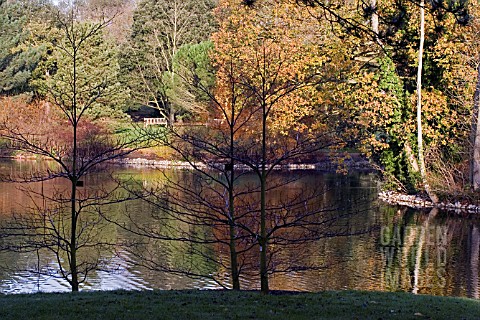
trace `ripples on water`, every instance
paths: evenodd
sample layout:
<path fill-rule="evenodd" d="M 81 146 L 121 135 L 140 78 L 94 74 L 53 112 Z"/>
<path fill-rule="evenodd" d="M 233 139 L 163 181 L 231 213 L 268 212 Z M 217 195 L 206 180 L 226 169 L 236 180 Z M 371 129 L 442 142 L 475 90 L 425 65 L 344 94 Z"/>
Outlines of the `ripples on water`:
<path fill-rule="evenodd" d="M 419 292 L 440 295 L 467 296 L 477 298 L 479 294 L 479 267 L 480 223 L 476 217 L 463 218 L 446 213 L 440 213 L 430 221 L 426 221 L 428 214 L 405 209 L 377 205 L 375 201 L 377 190 L 377 184 L 372 174 L 358 174 L 347 177 L 323 174 L 319 172 L 309 172 L 311 179 L 324 180 L 337 189 L 333 194 L 343 200 L 354 197 L 360 197 L 371 200 L 367 205 L 369 209 L 353 218 L 352 223 L 357 226 L 377 226 L 376 231 L 367 235 L 326 239 L 310 244 L 306 251 L 311 253 L 307 260 L 325 267 L 318 270 L 275 274 L 270 277 L 270 289 L 308 291 L 351 289 L 391 291 L 413 291 L 415 282 Z M 86 283 L 81 286 L 81 290 L 106 290 L 125 289 L 129 290 L 174 289 L 218 289 L 222 287 L 210 279 L 194 279 L 174 274 L 150 271 L 133 265 L 129 261 L 135 259 L 123 250 L 118 257 L 110 258 L 110 265 L 117 271 L 111 272 L 96 272 L 91 274 Z M 63 292 L 70 291 L 67 281 L 52 276 L 36 275 L 24 272 L 0 271 L 0 293 Z M 21 194 L 9 185 L 2 184 L 0 200 L 0 219 L 5 219 L 7 212 L 16 207 L 10 199 L 23 199 Z M 31 265 L 36 263 L 35 257 L 9 253 L 0 253 L 0 265 L 14 261 L 18 265 Z M 422 240 L 422 228 L 427 225 L 435 229 L 442 242 Z M 242 289 L 258 289 L 258 280 L 242 278 Z M 137 175 L 149 180 L 148 172 L 143 171 L 126 170 L 129 175 Z M 165 255 L 172 255 L 171 249 L 166 247 L 161 258 Z M 228 275 L 222 271 L 225 276 L 225 285 L 229 285 Z M 123 232 L 117 232 L 122 237 L 129 237 Z M 137 210 L 144 207 L 139 204 Z"/>

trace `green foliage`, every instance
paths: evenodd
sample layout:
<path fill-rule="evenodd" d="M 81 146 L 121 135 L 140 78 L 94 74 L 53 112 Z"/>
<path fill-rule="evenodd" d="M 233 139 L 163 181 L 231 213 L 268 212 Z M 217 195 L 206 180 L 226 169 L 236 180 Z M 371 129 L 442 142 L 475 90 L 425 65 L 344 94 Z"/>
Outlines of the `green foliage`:
<path fill-rule="evenodd" d="M 132 27 L 132 38 L 148 46 L 149 39 L 152 35 L 160 41 L 157 45 L 168 47 L 176 46 L 177 48 L 188 43 L 198 43 L 207 39 L 216 27 L 212 12 L 216 5 L 217 0 L 185 0 L 181 1 L 177 0 L 143 0 L 138 3 L 137 9 L 134 14 L 134 21 Z M 173 33 L 180 37 L 172 38 Z"/>
<path fill-rule="evenodd" d="M 399 117 L 404 106 L 405 102 L 405 91 L 403 82 L 398 75 L 396 71 L 396 67 L 392 60 L 389 56 L 386 56 L 379 60 L 380 67 L 377 78 L 379 82 L 379 89 L 391 94 L 395 99 L 396 104 L 395 108 L 395 113 L 394 117 L 396 122 L 401 120 Z"/>
<path fill-rule="evenodd" d="M 215 72 L 210 57 L 211 52 L 214 47 L 212 41 L 204 41 L 197 44 L 187 44 L 179 48 L 179 49 L 174 58 L 174 65 L 177 73 L 187 81 L 192 82 L 193 86 L 205 88 L 206 90 L 213 88 L 215 81 Z M 202 100 L 208 100 L 208 97 L 204 97 L 204 91 L 196 93 L 199 95 L 203 95 Z"/>
<path fill-rule="evenodd" d="M 142 0 L 138 5 L 133 17 L 133 22 L 130 41 L 124 48 L 121 63 L 124 84 L 131 88 L 134 101 L 157 108 L 162 115 L 172 120 L 175 115 L 184 112 L 183 105 L 170 100 L 171 95 L 167 92 L 171 87 L 175 71 L 174 58 L 181 47 L 187 44 L 196 44 L 208 39 L 216 27 L 212 15 L 212 11 L 216 4 L 215 0 L 192 1 L 194 0 L 181 1 L 177 0 L 171 1 Z"/>
<path fill-rule="evenodd" d="M 106 39 L 102 31 L 97 32 L 91 36 L 87 37 L 94 25 L 87 23 L 80 23 L 76 22 L 68 34 L 51 31 L 45 35 L 44 40 L 50 48 L 49 53 L 35 71 L 36 79 L 31 82 L 41 96 L 53 96 L 67 108 L 70 109 L 75 107 L 84 111 L 92 118 L 111 116 L 122 117 L 129 94 L 128 90 L 122 86 L 119 80 L 120 67 L 118 61 L 118 54 L 113 43 Z M 77 92 L 76 100 L 72 101 L 73 85 L 74 79 L 78 88 L 83 88 Z M 73 50 L 70 41 L 78 42 L 79 50 Z M 76 73 L 71 72 L 74 68 L 74 57 L 76 61 L 75 67 Z M 77 39 L 82 39 L 81 45 Z"/>
<path fill-rule="evenodd" d="M 358 131 L 357 135 L 360 141 L 360 149 L 376 164 L 383 169 L 387 188 L 396 189 L 403 186 L 409 191 L 414 191 L 417 179 L 413 173 L 405 151 L 405 145 L 414 145 L 414 127 L 411 120 L 413 116 L 412 109 L 404 87 L 404 83 L 398 74 L 396 66 L 390 56 L 386 55 L 378 58 L 378 68 L 374 73 L 368 70 L 360 73 L 357 83 L 349 88 L 348 102 L 352 104 L 351 108 L 357 112 L 352 125 Z"/>
<path fill-rule="evenodd" d="M 15 95 L 30 91 L 29 81 L 32 76 L 32 72 L 40 61 L 43 54 L 43 47 L 30 47 L 23 45 L 29 35 L 26 28 L 27 24 L 39 10 L 39 6 L 34 1 L 30 2 L 11 1 L 1 0 L 0 3 L 0 95 Z"/>
<path fill-rule="evenodd" d="M 378 88 L 392 99 L 387 100 L 392 104 L 387 126 L 379 130 L 382 131 L 376 133 L 376 138 L 388 144 L 388 148 L 379 150 L 378 160 L 384 168 L 386 175 L 387 185 L 398 187 L 395 181 L 400 181 L 407 190 L 411 192 L 415 191 L 415 188 L 418 178 L 412 171 L 404 150 L 404 143 L 411 140 L 404 128 L 405 122 L 410 118 L 410 113 L 405 95 L 405 91 L 403 82 L 397 74 L 393 61 L 387 55 L 380 60 L 380 65 L 377 78 L 378 82 Z M 390 177 L 395 177 L 394 181 Z"/>
<path fill-rule="evenodd" d="M 200 112 L 205 111 L 205 105 L 209 102 L 210 98 L 206 92 L 210 92 L 215 83 L 215 72 L 210 59 L 210 55 L 213 48 L 213 43 L 209 41 L 205 41 L 198 44 L 187 44 L 179 48 L 173 59 L 173 63 L 175 72 L 173 76 L 167 73 L 164 74 L 164 82 L 166 86 L 166 94 L 170 102 L 175 104 L 176 109 L 180 110 L 180 117 L 188 117 Z"/>
<path fill-rule="evenodd" d="M 379 156 L 379 161 L 384 169 L 384 181 L 385 183 L 384 188 L 387 190 L 396 190 L 400 187 L 405 188 L 408 193 L 414 193 L 418 190 L 416 187 L 419 181 L 419 174 L 412 171 L 405 153 L 402 146 L 392 144 L 389 148 L 382 151 Z M 400 181 L 401 185 L 398 185 Z"/>

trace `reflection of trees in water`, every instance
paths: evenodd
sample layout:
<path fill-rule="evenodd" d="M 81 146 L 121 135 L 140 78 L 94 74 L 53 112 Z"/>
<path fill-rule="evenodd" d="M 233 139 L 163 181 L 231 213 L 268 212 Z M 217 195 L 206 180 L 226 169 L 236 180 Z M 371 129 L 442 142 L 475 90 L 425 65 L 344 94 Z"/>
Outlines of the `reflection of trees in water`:
<path fill-rule="evenodd" d="M 468 256 L 469 264 L 467 280 L 467 296 L 478 299 L 479 297 L 479 266 L 480 244 L 480 234 L 478 226 L 472 225 L 469 229 L 467 247 Z"/>
<path fill-rule="evenodd" d="M 314 278 L 318 271 L 337 263 L 340 258 L 332 259 L 321 255 L 319 239 L 340 236 L 363 232 L 374 226 L 375 222 L 368 213 L 372 198 L 376 193 L 376 188 L 364 188 L 365 184 L 371 183 L 371 176 L 354 176 L 347 178 L 341 176 L 291 172 L 287 173 L 277 172 L 271 179 L 267 193 L 267 226 L 271 243 L 268 268 L 270 275 L 274 274 L 275 287 L 307 290 L 311 285 L 297 280 L 307 274 Z M 149 249 L 135 247 L 131 254 L 135 255 L 136 263 L 152 270 L 177 273 L 192 277 L 209 278 L 223 285 L 230 286 L 230 247 L 227 194 L 220 184 L 211 182 L 191 172 L 177 172 L 164 178 L 170 181 L 160 189 L 153 188 L 149 193 L 148 202 L 155 207 L 158 213 L 151 214 L 148 210 L 134 216 L 128 215 L 131 224 L 126 228 L 145 239 Z M 258 257 L 259 246 L 256 236 L 260 231 L 260 190 L 257 180 L 252 173 L 243 173 L 235 188 L 236 231 L 235 238 L 241 282 L 249 287 L 257 287 L 259 262 Z M 162 242 L 168 244 L 183 257 L 173 262 L 170 253 L 166 254 Z M 348 245 L 354 245 L 355 241 L 350 238 Z M 291 275 L 295 275 L 296 283 L 292 283 Z M 156 259 L 152 256 L 157 248 Z"/>
<path fill-rule="evenodd" d="M 389 229 L 379 241 L 380 234 L 351 237 L 330 238 L 288 246 L 276 246 L 270 269 L 278 271 L 271 275 L 272 289 L 299 290 L 313 290 L 352 288 L 368 290 L 412 291 L 412 272 L 415 268 L 422 225 L 426 222 L 427 215 L 409 210 L 403 211 L 390 207 L 377 208 L 374 203 L 364 205 L 372 210 L 351 216 L 348 220 L 350 226 L 357 226 L 361 229 L 378 224 L 381 218 Z M 178 289 L 195 287 L 212 288 L 219 286 L 207 278 L 191 279 L 180 274 L 162 272 L 161 268 L 153 270 L 132 265 L 139 262 L 136 256 L 126 252 L 121 244 L 138 245 L 139 253 L 148 252 L 154 266 L 166 265 L 170 269 L 186 270 L 198 274 L 212 275 L 224 284 L 230 285 L 228 246 L 224 243 L 197 244 L 145 238 L 128 232 L 121 228 L 111 226 L 103 229 L 104 236 L 118 245 L 109 248 L 121 252 L 120 259 L 110 250 L 99 253 L 109 270 L 122 268 L 110 276 L 92 271 L 90 280 L 85 287 L 98 288 L 100 281 L 123 281 L 117 286 L 130 286 L 134 288 L 150 287 L 167 289 L 172 288 Z M 474 218 L 462 219 L 456 216 L 440 213 L 429 222 L 434 240 L 428 240 L 425 232 L 419 268 L 418 289 L 419 293 L 432 293 L 442 295 L 466 295 L 474 297 L 479 285 L 474 283 L 479 271 L 475 251 L 478 246 L 478 223 Z M 196 238 L 213 239 L 225 231 L 218 226 L 192 225 L 179 221 L 165 221 L 167 216 L 157 207 L 140 200 L 108 206 L 104 212 L 115 218 L 118 223 L 130 228 L 132 221 L 122 213 L 126 210 L 136 221 L 156 229 L 160 233 L 195 234 Z M 356 206 L 355 202 L 348 203 L 348 198 L 367 198 L 376 194 L 370 182 L 371 176 L 347 177 L 312 173 L 302 177 L 296 184 L 299 190 L 313 181 L 327 186 L 321 196 L 322 204 L 340 197 L 352 207 Z M 257 288 L 258 278 L 255 267 L 258 262 L 258 246 L 243 256 L 244 273 L 241 279 L 243 288 Z M 35 269 L 38 265 L 35 251 L 30 254 L 1 252 L 0 264 L 8 263 L 17 270 Z M 9 284 L 14 291 L 16 281 L 24 287 L 29 282 L 33 291 L 38 277 L 19 272 L 13 273 L 3 270 L 0 274 L 3 283 L 2 290 Z M 129 170 L 123 169 L 118 171 L 120 175 L 136 177 L 140 180 L 159 181 L 164 174 L 154 170 Z M 440 240 L 446 259 L 445 271 L 439 275 L 438 246 L 427 243 L 436 241 L 437 229 L 442 236 Z M 86 180 L 87 187 L 102 182 L 107 189 L 115 185 L 103 176 Z M 55 272 L 53 255 L 42 255 L 41 266 L 51 265 L 49 272 Z M 52 284 L 52 278 L 41 277 L 44 290 L 49 285 L 60 290 L 62 286 Z M 183 181 L 190 179 L 189 172 L 177 172 L 176 177 Z M 2 189 L 2 193 L 15 194 L 14 186 L 10 184 Z M 44 183 L 45 191 L 53 191 L 53 184 Z M 317 266 L 303 271 L 300 266 Z M 285 193 L 277 192 L 277 196 L 281 198 Z M 245 204 L 256 202 L 245 200 Z M 16 206 L 17 212 L 23 207 Z M 440 286 L 444 278 L 445 286 Z M 246 239 L 243 246 L 248 247 Z M 26 199 L 20 199 L 25 205 Z M 34 188 L 42 186 L 38 183 Z"/>
<path fill-rule="evenodd" d="M 304 290 L 311 290 L 316 287 L 320 290 L 326 287 L 339 288 L 345 286 L 354 287 L 359 275 L 368 276 L 374 259 L 368 251 L 373 247 L 368 234 L 361 234 L 365 231 L 375 227 L 378 223 L 372 211 L 376 209 L 372 200 L 376 194 L 376 190 L 371 188 L 363 188 L 368 184 L 371 177 L 367 175 L 359 176 L 324 175 L 322 181 L 324 185 L 322 197 L 318 203 L 323 209 L 332 210 L 333 218 L 340 217 L 333 224 L 320 227 L 322 235 L 318 240 L 288 246 L 279 253 L 279 266 L 287 266 L 286 271 L 296 271 L 297 282 L 294 287 Z M 348 270 L 352 272 L 341 272 Z M 285 277 L 287 281 L 292 280 Z M 278 280 L 273 282 L 278 284 Z"/>
<path fill-rule="evenodd" d="M 2 251 L 10 251 L 12 256 L 17 256 L 17 259 L 7 259 L 3 256 L 3 267 L 11 274 L 32 274 L 32 280 L 36 277 L 46 279 L 52 278 L 56 279 L 71 280 L 71 275 L 69 267 L 71 253 L 69 240 L 72 233 L 70 207 L 71 200 L 69 196 L 70 186 L 68 179 L 57 178 L 45 181 L 26 184 L 22 183 L 10 186 L 19 189 L 12 192 L 22 194 L 22 203 L 12 206 L 12 212 L 5 213 L 1 222 L 2 226 L 2 236 L 1 247 Z M 99 271 L 114 271 L 117 266 L 111 262 L 115 257 L 115 251 L 117 236 L 117 231 L 114 225 L 108 223 L 105 218 L 106 212 L 100 206 L 111 206 L 124 200 L 118 191 L 113 179 L 106 183 L 109 174 L 98 174 L 94 176 L 85 176 L 84 183 L 85 187 L 79 188 L 76 204 L 76 209 L 78 213 L 76 234 L 77 242 L 76 247 L 77 269 L 80 283 L 86 283 L 87 277 Z M 114 218 L 116 211 L 110 207 L 108 215 L 110 219 Z"/>
<path fill-rule="evenodd" d="M 0 181 L 0 219 L 7 216 L 20 205 L 28 203 L 30 199 L 29 196 L 22 191 L 20 183 L 4 182 Z M 22 177 L 31 173 L 40 171 L 44 172 L 49 169 L 51 170 L 55 168 L 55 163 L 48 161 L 18 161 L 0 160 L 0 178 L 5 177 Z M 32 188 L 37 191 L 40 191 L 41 183 L 31 184 Z"/>
<path fill-rule="evenodd" d="M 380 248 L 384 263 L 384 281 L 386 290 L 393 291 L 399 290 L 440 295 L 467 295 L 473 298 L 478 290 L 478 280 L 475 284 L 475 277 L 478 279 L 478 253 L 478 239 L 475 243 L 476 221 L 466 221 L 457 216 L 441 212 L 420 213 L 408 210 L 395 218 L 386 226 L 389 234 L 385 237 L 386 231 L 380 238 Z"/>
<path fill-rule="evenodd" d="M 188 195 L 178 193 L 169 198 L 157 198 L 161 203 L 154 203 L 150 201 L 136 201 L 125 206 L 120 217 L 114 223 L 118 226 L 124 240 L 123 255 L 127 256 L 129 263 L 142 270 L 146 273 L 156 273 L 159 279 L 150 279 L 163 288 L 185 288 L 195 281 L 186 276 L 197 279 L 204 274 L 206 278 L 217 271 L 216 265 L 212 266 L 213 248 L 205 236 L 211 232 L 208 227 L 193 222 L 189 214 L 182 215 L 181 219 L 174 218 L 170 211 L 179 213 L 182 209 L 176 205 L 176 198 L 183 198 Z M 124 186 L 133 194 L 141 195 L 145 191 L 160 195 L 160 190 L 164 190 L 169 179 L 187 181 L 193 178 L 181 171 L 154 171 L 135 176 Z M 196 241 L 186 241 L 187 236 L 195 237 Z"/>

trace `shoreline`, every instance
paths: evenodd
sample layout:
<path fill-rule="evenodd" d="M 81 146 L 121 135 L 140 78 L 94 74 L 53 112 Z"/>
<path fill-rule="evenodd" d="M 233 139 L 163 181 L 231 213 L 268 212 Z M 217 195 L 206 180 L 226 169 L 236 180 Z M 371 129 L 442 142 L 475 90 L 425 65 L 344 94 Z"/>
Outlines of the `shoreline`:
<path fill-rule="evenodd" d="M 459 214 L 463 213 L 476 214 L 480 214 L 480 205 L 476 205 L 471 203 L 451 202 L 442 202 L 435 204 L 429 200 L 417 195 L 409 195 L 392 191 L 382 191 L 378 193 L 378 199 L 390 205 L 402 206 L 420 210 L 428 210 L 434 208 Z M 195 168 L 190 162 L 177 160 L 173 160 L 151 159 L 139 157 L 125 157 L 105 162 L 117 166 L 136 168 L 170 169 L 179 170 L 191 170 Z M 283 171 L 310 171 L 336 172 L 340 166 L 326 156 L 320 161 L 313 163 L 289 163 L 276 166 L 274 170 Z M 351 158 L 345 160 L 342 167 L 348 171 L 361 172 L 377 172 L 368 161 L 360 157 L 356 157 L 356 159 Z M 0 156 L 0 160 L 15 161 L 21 162 L 26 161 L 49 161 L 49 159 L 39 159 L 35 157 L 21 156 Z M 222 165 L 218 163 L 208 165 L 197 161 L 194 165 L 200 169 L 205 169 L 218 167 Z M 242 171 L 252 171 L 248 166 L 240 164 L 235 164 L 234 169 Z"/>
<path fill-rule="evenodd" d="M 141 158 L 123 158 L 109 162 L 114 164 L 133 167 L 149 167 L 165 169 L 173 168 L 190 169 L 194 169 L 190 162 L 177 160 L 160 160 Z M 336 171 L 339 166 L 330 160 L 328 161 L 321 161 L 313 163 L 288 163 L 276 166 L 274 170 L 287 170 L 285 171 L 302 170 Z M 349 170 L 362 171 L 375 171 L 368 161 L 351 161 L 344 166 Z M 206 169 L 209 167 L 214 168 L 222 165 L 221 163 L 210 165 L 200 162 L 195 162 L 194 165 L 199 168 Z M 251 170 L 247 165 L 237 164 L 233 167 L 237 170 L 246 171 Z"/>
<path fill-rule="evenodd" d="M 170 160 L 141 157 L 134 157 L 130 156 L 107 161 L 104 163 L 132 167 L 144 167 L 164 169 L 195 169 L 190 162 L 179 160 Z M 313 170 L 333 172 L 337 171 L 339 165 L 330 158 L 326 157 L 318 161 L 299 163 L 287 163 L 275 166 L 275 170 L 284 170 L 288 171 L 301 170 Z M 347 170 L 375 172 L 376 171 L 367 160 L 360 157 L 355 158 L 357 159 L 346 159 L 341 166 Z M 14 156 L 6 156 L 0 156 L 0 160 L 17 161 L 49 161 L 52 159 L 38 159 L 37 157 L 20 155 Z M 219 167 L 224 164 L 219 163 L 215 164 L 206 164 L 202 162 L 195 162 L 194 165 L 199 168 L 203 169 Z M 233 167 L 237 170 L 246 171 L 251 170 L 247 165 L 237 164 Z"/>
<path fill-rule="evenodd" d="M 391 205 L 397 205 L 411 208 L 419 210 L 426 210 L 435 208 L 446 211 L 450 212 L 454 212 L 458 214 L 465 213 L 472 214 L 476 214 L 480 213 L 480 206 L 472 204 L 464 203 L 457 201 L 453 203 L 451 202 L 444 202 L 434 203 L 429 200 L 417 195 L 408 195 L 400 193 L 393 191 L 383 191 L 378 194 L 380 200 L 387 203 Z"/>

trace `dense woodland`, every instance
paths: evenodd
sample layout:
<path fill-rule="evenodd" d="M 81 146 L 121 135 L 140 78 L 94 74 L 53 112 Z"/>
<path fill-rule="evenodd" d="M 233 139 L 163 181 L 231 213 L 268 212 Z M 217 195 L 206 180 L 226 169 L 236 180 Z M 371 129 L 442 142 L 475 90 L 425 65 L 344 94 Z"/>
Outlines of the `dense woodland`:
<path fill-rule="evenodd" d="M 348 222 L 352 213 L 340 206 L 328 209 L 320 200 L 324 189 L 307 187 L 285 188 L 296 181 L 278 180 L 272 172 L 284 163 L 316 161 L 319 154 L 331 154 L 341 171 L 351 152 L 361 152 L 383 176 L 386 188 L 425 195 L 435 202 L 441 197 L 474 198 L 480 183 L 480 128 L 478 122 L 480 87 L 478 48 L 480 5 L 475 1 L 359 0 L 332 1 L 312 0 L 203 0 L 163 1 L 93 0 L 67 2 L 0 0 L 0 148 L 51 159 L 56 165 L 27 177 L 7 177 L 16 181 L 31 182 L 65 178 L 70 189 L 47 197 L 41 192 L 29 191 L 32 199 L 42 200 L 32 211 L 15 217 L 14 224 L 1 230 L 4 237 L 25 238 L 28 242 L 8 244 L 5 248 L 21 251 L 50 250 L 58 257 L 59 273 L 76 291 L 92 270 L 102 270 L 101 260 L 87 260 L 82 252 L 112 248 L 97 226 L 115 225 L 151 241 L 151 248 L 158 249 L 157 240 L 223 247 L 229 255 L 228 263 L 216 262 L 229 270 L 233 289 L 240 289 L 240 276 L 250 273 L 259 275 L 262 292 L 268 292 L 268 277 L 280 264 L 273 263 L 275 254 L 281 255 L 281 249 L 335 235 L 345 236 L 353 233 Z M 81 189 L 85 177 L 105 162 L 120 158 L 140 149 L 166 147 L 178 158 L 193 166 L 194 177 L 174 180 L 166 177 L 158 187 L 139 191 L 121 183 L 115 188 Z M 134 199 L 142 199 L 163 212 L 166 216 L 149 216 L 141 221 L 157 221 L 146 225 L 134 220 L 121 223 L 103 214 L 101 207 Z M 169 123 L 165 128 L 151 128 L 135 122 L 135 112 L 146 108 Z M 200 277 L 209 276 L 188 270 L 171 270 L 144 257 L 145 267 Z M 190 254 L 208 259 L 201 249 Z M 141 251 L 131 245 L 131 255 Z M 197 231 L 202 228 L 211 228 L 211 233 Z M 246 178 L 246 170 L 255 176 Z"/>
<path fill-rule="evenodd" d="M 229 100 L 228 68 L 234 68 L 260 86 L 258 55 L 263 54 L 265 65 L 276 78 L 274 86 L 295 85 L 285 89 L 296 93 L 282 96 L 281 92 L 273 93 L 278 97 L 269 120 L 276 135 L 287 136 L 291 127 L 315 133 L 327 132 L 334 141 L 330 149 L 361 151 L 383 173 L 390 187 L 412 192 L 423 192 L 421 173 L 422 162 L 426 167 L 426 177 L 435 191 L 462 194 L 479 186 L 476 132 L 476 89 L 478 70 L 478 4 L 473 1 L 375 1 L 338 1 L 334 3 L 318 1 L 157 1 L 87 0 L 55 5 L 47 1 L 1 1 L 0 94 L 2 98 L 2 113 L 9 113 L 11 108 L 28 118 L 29 105 L 40 106 L 50 98 L 44 84 L 62 76 L 61 43 L 64 39 L 56 15 L 71 15 L 72 22 L 79 28 L 102 22 L 106 26 L 85 44 L 89 48 L 81 60 L 81 76 L 91 81 L 104 82 L 115 94 L 88 109 L 88 119 L 94 123 L 106 118 L 125 119 L 127 113 L 144 105 L 154 108 L 173 125 L 177 122 L 198 122 L 221 118 L 212 106 L 212 95 Z M 422 149 L 418 152 L 417 78 L 421 32 L 420 11 L 424 4 L 425 21 L 421 86 L 421 107 Z M 260 125 L 252 118 L 252 126 Z"/>

